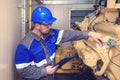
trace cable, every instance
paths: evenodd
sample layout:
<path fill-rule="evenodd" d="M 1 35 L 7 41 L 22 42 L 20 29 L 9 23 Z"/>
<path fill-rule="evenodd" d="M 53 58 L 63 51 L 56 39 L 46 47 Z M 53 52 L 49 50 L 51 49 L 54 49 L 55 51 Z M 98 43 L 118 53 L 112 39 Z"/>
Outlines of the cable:
<path fill-rule="evenodd" d="M 120 65 L 119 65 L 115 63 L 111 60 L 111 59 L 114 57 L 110 58 L 110 54 L 111 46 L 108 50 L 108 58 L 110 61 L 112 63 L 118 67 L 119 69 L 120 67 Z"/>
<path fill-rule="evenodd" d="M 120 55 L 120 53 L 116 55 L 111 58 L 114 58 Z"/>

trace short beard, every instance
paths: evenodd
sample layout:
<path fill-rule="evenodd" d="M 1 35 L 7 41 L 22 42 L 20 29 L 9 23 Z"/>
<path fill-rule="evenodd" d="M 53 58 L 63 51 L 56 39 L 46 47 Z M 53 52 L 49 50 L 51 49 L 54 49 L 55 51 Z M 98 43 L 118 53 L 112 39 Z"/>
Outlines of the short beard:
<path fill-rule="evenodd" d="M 50 33 L 50 31 L 47 33 L 43 33 L 40 29 L 39 32 L 44 35 L 46 35 Z"/>

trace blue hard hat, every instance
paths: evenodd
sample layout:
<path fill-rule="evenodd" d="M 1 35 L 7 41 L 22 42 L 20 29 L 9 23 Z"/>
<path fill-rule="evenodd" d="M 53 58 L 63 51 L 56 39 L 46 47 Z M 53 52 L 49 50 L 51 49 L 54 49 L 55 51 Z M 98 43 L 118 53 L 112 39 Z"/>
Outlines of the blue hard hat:
<path fill-rule="evenodd" d="M 31 21 L 34 23 L 39 23 L 48 24 L 52 23 L 56 21 L 56 18 L 52 16 L 52 15 L 51 11 L 47 8 L 42 6 L 35 8 L 32 13 L 32 17 Z"/>

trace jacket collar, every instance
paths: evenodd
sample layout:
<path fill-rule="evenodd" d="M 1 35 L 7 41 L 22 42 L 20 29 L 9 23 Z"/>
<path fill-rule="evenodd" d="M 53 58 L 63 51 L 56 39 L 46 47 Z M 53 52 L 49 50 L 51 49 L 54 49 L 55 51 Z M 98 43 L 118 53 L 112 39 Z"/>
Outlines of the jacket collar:
<path fill-rule="evenodd" d="M 34 33 L 30 30 L 28 33 L 29 34 L 30 34 L 32 38 L 36 39 L 37 41 L 41 41 L 39 40 L 41 39 L 45 40 L 48 36 L 53 35 L 54 35 L 54 33 L 52 29 L 51 29 L 49 33 L 45 35 L 43 35 L 43 38 Z"/>

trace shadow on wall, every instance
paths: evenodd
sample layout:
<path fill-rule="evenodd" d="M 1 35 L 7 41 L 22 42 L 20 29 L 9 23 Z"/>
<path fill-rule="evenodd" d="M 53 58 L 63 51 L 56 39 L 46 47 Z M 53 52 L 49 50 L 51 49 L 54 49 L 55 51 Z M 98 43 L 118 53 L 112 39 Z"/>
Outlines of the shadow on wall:
<path fill-rule="evenodd" d="M 22 80 L 22 79 L 17 72 L 15 68 L 15 66 L 13 66 L 14 74 L 14 80 Z"/>

